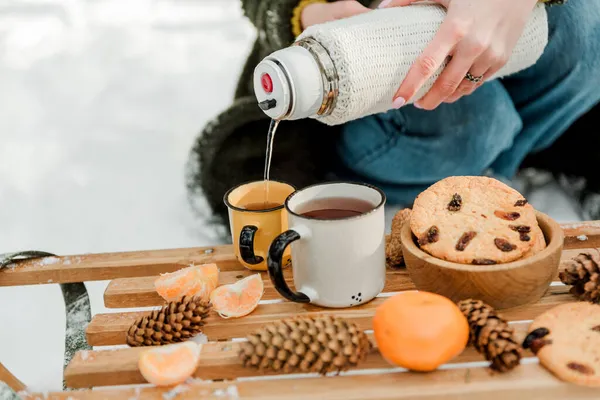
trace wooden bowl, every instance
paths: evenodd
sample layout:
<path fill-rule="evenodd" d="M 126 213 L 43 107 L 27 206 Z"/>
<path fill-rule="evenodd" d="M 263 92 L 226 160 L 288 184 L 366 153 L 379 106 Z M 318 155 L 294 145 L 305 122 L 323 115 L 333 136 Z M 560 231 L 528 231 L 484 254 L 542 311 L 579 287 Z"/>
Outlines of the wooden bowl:
<path fill-rule="evenodd" d="M 421 250 L 417 245 L 409 224 L 404 225 L 401 234 L 404 258 L 409 274 L 417 289 L 442 295 L 456 302 L 468 298 L 479 299 L 493 307 L 500 309 L 513 307 L 535 302 L 544 295 L 557 273 L 563 247 L 564 235 L 560 225 L 543 213 L 536 212 L 538 223 L 545 236 L 547 247 L 542 251 L 532 257 L 503 264 L 484 266 L 454 263 L 436 258 Z"/>

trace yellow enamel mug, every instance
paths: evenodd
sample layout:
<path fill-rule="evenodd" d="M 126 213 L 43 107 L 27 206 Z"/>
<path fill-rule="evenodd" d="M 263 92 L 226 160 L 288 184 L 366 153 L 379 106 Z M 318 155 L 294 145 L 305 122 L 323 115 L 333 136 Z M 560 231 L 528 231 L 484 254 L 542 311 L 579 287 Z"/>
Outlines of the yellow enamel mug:
<path fill-rule="evenodd" d="M 224 201 L 229 211 L 229 218 L 232 240 L 236 256 L 240 263 L 250 270 L 267 271 L 267 255 L 272 241 L 281 233 L 288 229 L 288 217 L 284 204 L 287 197 L 295 191 L 294 187 L 285 183 L 274 181 L 268 181 L 268 197 L 266 197 L 267 183 L 263 180 L 240 185 L 229 190 L 224 197 Z M 291 256 L 289 251 L 284 256 L 284 265 L 289 265 L 291 261 Z"/>

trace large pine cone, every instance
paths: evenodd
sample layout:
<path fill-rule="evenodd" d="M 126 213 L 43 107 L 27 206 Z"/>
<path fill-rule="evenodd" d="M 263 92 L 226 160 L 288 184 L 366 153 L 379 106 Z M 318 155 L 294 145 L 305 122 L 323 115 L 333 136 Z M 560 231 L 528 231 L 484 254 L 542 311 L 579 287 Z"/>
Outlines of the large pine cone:
<path fill-rule="evenodd" d="M 460 309 L 468 320 L 470 331 L 470 341 L 477 351 L 485 356 L 486 360 L 491 361 L 490 367 L 496 371 L 503 372 L 510 370 L 519 365 L 522 352 L 522 346 L 513 338 L 514 331 L 505 320 L 500 317 L 493 308 L 479 300 L 468 299 L 457 303 Z"/>
<path fill-rule="evenodd" d="M 132 324 L 127 333 L 127 344 L 132 347 L 143 346 L 155 346 L 181 342 L 189 339 L 199 333 L 210 310 L 210 305 L 200 297 L 194 297 L 186 296 L 179 300 L 168 303 L 159 310 L 155 310 L 139 318 Z"/>
<path fill-rule="evenodd" d="M 567 285 L 572 285 L 570 292 L 581 300 L 600 304 L 600 257 L 587 253 L 581 253 L 572 259 L 565 261 L 561 264 L 561 269 L 559 276 L 561 282 Z"/>
<path fill-rule="evenodd" d="M 371 349 L 371 343 L 365 334 L 355 325 L 340 318 L 328 317 L 299 317 L 269 324 L 247 336 L 248 341 L 242 343 L 239 356 L 245 366 L 262 370 L 279 371 L 286 373 L 300 372 L 305 373 L 314 372 L 322 374 L 344 371 L 364 360 Z"/>

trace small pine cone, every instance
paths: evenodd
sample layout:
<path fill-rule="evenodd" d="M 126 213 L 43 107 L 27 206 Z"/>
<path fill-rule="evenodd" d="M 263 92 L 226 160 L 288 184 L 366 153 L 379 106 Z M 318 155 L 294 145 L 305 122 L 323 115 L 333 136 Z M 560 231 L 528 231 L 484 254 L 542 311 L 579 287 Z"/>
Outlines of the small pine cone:
<path fill-rule="evenodd" d="M 468 299 L 458 303 L 459 308 L 468 320 L 470 331 L 470 341 L 477 351 L 485 356 L 486 360 L 491 361 L 490 367 L 495 370 L 501 372 L 505 372 L 510 370 L 519 365 L 522 352 L 522 346 L 515 340 L 513 328 L 509 326 L 507 322 L 499 316 L 493 308 L 479 300 Z"/>
<path fill-rule="evenodd" d="M 372 348 L 368 337 L 355 325 L 340 318 L 328 317 L 298 317 L 268 324 L 246 337 L 248 341 L 241 344 L 239 356 L 244 366 L 261 370 L 289 373 L 309 373 L 314 372 L 322 374 L 345 371 L 363 361 Z"/>
<path fill-rule="evenodd" d="M 200 297 L 194 297 L 186 296 L 179 300 L 170 302 L 158 310 L 154 310 L 148 314 L 138 318 L 129 328 L 127 334 L 127 344 L 132 347 L 145 346 L 156 346 L 181 342 L 191 338 L 199 333 L 210 310 L 210 305 Z"/>
<path fill-rule="evenodd" d="M 404 224 L 410 221 L 411 214 L 412 210 L 407 208 L 400 211 L 393 218 L 391 226 L 391 234 L 386 236 L 386 264 L 389 269 L 397 269 L 405 265 L 402 249 L 401 235 L 401 231 Z"/>
<path fill-rule="evenodd" d="M 561 263 L 559 277 L 562 283 L 568 285 L 572 285 L 570 292 L 580 300 L 600 304 L 600 257 L 589 253 L 581 253 L 574 258 L 565 261 Z"/>

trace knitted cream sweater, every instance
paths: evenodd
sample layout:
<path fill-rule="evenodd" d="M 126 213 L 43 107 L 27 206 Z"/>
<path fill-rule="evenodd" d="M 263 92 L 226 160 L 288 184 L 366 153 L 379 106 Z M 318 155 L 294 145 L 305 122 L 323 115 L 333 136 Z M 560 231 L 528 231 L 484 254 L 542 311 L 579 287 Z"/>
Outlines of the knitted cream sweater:
<path fill-rule="evenodd" d="M 312 37 L 322 44 L 328 51 L 336 67 L 339 78 L 339 94 L 332 114 L 316 118 L 329 125 L 337 125 L 369 115 L 387 111 L 392 108 L 392 98 L 409 69 L 435 35 L 444 19 L 446 12 L 444 8 L 435 4 L 417 4 L 411 6 L 376 10 L 358 16 L 309 27 L 297 39 Z M 493 78 L 505 76 L 522 70 L 534 64 L 542 54 L 548 39 L 548 26 L 546 8 L 541 4 L 537 4 L 508 62 Z M 427 82 L 410 102 L 420 99 L 431 87 L 444 68 L 443 65 Z"/>

